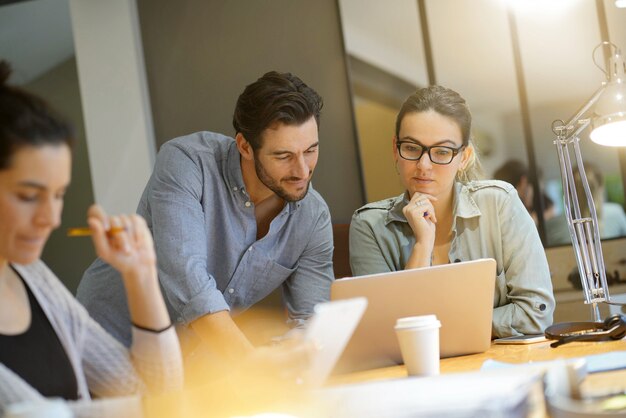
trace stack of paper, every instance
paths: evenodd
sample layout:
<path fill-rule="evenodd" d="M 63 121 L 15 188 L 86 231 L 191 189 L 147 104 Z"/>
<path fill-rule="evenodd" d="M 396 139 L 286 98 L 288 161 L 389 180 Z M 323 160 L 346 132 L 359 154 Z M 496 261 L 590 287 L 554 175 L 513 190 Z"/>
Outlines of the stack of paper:
<path fill-rule="evenodd" d="M 529 402 L 532 389 L 536 389 L 541 381 L 541 374 L 534 371 L 517 371 L 509 369 L 505 371 L 499 370 L 447 375 L 425 378 L 411 378 L 342 386 L 322 390 L 318 393 L 333 417 L 357 417 L 361 418 L 374 417 L 392 417 L 396 418 L 411 417 L 528 417 L 531 406 Z"/>

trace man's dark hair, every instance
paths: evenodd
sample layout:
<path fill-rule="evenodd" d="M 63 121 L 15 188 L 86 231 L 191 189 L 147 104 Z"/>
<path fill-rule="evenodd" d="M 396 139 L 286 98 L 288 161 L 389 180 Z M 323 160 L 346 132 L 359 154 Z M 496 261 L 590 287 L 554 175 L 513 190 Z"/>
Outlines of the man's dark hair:
<path fill-rule="evenodd" d="M 233 118 L 233 126 L 236 133 L 241 133 L 255 151 L 262 147 L 262 132 L 278 121 L 287 125 L 301 125 L 314 116 L 319 128 L 321 110 L 323 102 L 319 94 L 294 75 L 290 73 L 281 73 L 272 71 L 265 74 L 255 82 L 247 86 L 237 101 Z"/>
<path fill-rule="evenodd" d="M 74 132 L 70 125 L 60 116 L 44 101 L 38 97 L 22 89 L 7 84 L 11 71 L 10 65 L 5 61 L 0 61 L 0 171 L 10 167 L 13 155 L 20 149 L 27 146 L 38 147 L 48 145 L 60 145 L 64 144 L 72 148 L 74 141 Z"/>

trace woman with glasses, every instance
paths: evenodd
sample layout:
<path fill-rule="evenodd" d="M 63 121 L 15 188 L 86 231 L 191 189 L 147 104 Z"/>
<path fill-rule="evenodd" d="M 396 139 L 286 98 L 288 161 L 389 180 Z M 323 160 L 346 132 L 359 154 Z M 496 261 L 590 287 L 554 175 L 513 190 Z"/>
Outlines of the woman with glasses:
<path fill-rule="evenodd" d="M 471 115 L 465 100 L 456 92 L 439 85 L 418 90 L 408 98 L 402 106 L 396 120 L 396 131 L 393 140 L 393 152 L 397 170 L 406 192 L 399 196 L 368 204 L 354 212 L 350 228 L 350 260 L 353 274 L 360 275 L 394 271 L 485 258 L 494 258 L 497 264 L 492 333 L 494 337 L 539 333 L 552 323 L 554 301 L 549 269 L 543 248 L 533 221 L 512 186 L 504 182 L 492 180 L 478 180 L 480 165 L 470 138 Z"/>

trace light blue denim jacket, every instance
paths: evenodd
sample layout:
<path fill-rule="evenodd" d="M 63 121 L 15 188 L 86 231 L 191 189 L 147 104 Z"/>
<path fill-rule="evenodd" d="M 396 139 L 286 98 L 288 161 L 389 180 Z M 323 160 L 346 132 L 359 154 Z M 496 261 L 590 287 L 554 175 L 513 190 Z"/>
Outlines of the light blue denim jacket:
<path fill-rule="evenodd" d="M 467 261 L 482 258 L 494 258 L 497 263 L 497 269 L 492 332 L 495 338 L 521 334 L 541 333 L 552 321 L 555 304 L 547 259 L 535 225 L 513 187 L 507 183 L 495 180 L 482 180 L 464 184 L 457 182 L 455 188 L 454 218 L 452 227 L 453 237 L 448 255 L 450 261 Z M 402 270 L 406 264 L 415 242 L 414 234 L 402 212 L 403 207 L 408 203 L 406 193 L 397 197 L 371 203 L 357 210 L 353 216 L 350 228 L 350 261 L 353 274 L 360 275 Z"/>

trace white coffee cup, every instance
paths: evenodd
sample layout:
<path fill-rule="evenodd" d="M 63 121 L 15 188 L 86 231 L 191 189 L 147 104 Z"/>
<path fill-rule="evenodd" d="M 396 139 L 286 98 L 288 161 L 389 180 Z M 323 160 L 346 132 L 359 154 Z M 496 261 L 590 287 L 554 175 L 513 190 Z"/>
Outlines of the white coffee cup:
<path fill-rule="evenodd" d="M 435 315 L 424 315 L 411 317 L 399 318 L 396 323 L 395 328 L 405 366 L 407 370 L 408 375 L 415 376 L 430 376 L 439 374 L 439 329 L 442 325 Z"/>
<path fill-rule="evenodd" d="M 73 418 L 73 414 L 68 405 L 61 399 L 52 399 L 21 402 L 7 405 L 5 409 L 4 418 Z"/>

